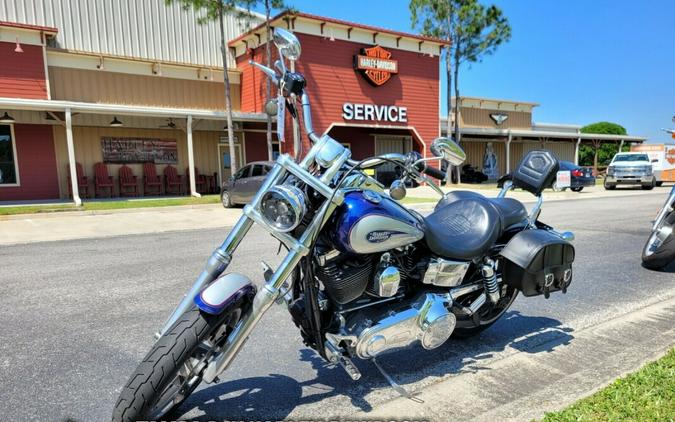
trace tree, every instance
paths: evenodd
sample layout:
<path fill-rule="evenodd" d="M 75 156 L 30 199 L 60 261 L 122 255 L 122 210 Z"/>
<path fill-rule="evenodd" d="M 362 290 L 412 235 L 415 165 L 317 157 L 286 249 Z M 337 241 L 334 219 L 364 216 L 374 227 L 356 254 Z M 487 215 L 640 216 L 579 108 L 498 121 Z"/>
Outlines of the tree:
<path fill-rule="evenodd" d="M 184 9 L 192 8 L 197 11 L 204 11 L 204 16 L 198 18 L 198 23 L 202 24 L 209 21 L 217 19 L 219 23 L 221 52 L 223 65 L 225 105 L 227 124 L 227 132 L 231 164 L 231 173 L 234 174 L 237 170 L 238 166 L 234 142 L 234 138 L 232 116 L 232 106 L 230 85 L 228 72 L 227 57 L 228 53 L 227 44 L 227 40 L 225 36 L 224 15 L 235 13 L 239 18 L 247 17 L 251 17 L 251 14 L 238 6 L 243 5 L 247 5 L 248 1 L 224 0 L 165 0 L 168 5 L 175 3 L 179 3 Z"/>
<path fill-rule="evenodd" d="M 591 155 L 592 157 L 592 165 L 597 172 L 598 163 L 605 165 L 609 163 L 614 155 L 618 152 L 618 145 L 614 143 L 604 143 L 599 139 L 592 139 L 592 148 L 584 145 L 580 146 L 580 165 L 591 165 Z M 627 135 L 626 129 L 619 124 L 603 121 L 587 125 L 581 128 L 580 132 L 587 134 L 625 135 Z"/>
<path fill-rule="evenodd" d="M 448 118 L 447 135 L 450 136 L 450 125 L 452 109 L 452 83 L 454 82 L 455 101 L 454 116 L 454 137 L 457 142 L 461 142 L 459 128 L 459 106 L 461 102 L 459 87 L 459 69 L 461 64 L 480 62 L 484 56 L 493 54 L 499 45 L 511 39 L 511 28 L 507 19 L 499 8 L 493 5 L 487 7 L 481 4 L 476 0 L 410 0 L 409 7 L 411 14 L 412 28 L 419 28 L 420 32 L 424 35 L 446 40 L 450 43 L 444 48 L 447 83 L 447 100 Z"/>

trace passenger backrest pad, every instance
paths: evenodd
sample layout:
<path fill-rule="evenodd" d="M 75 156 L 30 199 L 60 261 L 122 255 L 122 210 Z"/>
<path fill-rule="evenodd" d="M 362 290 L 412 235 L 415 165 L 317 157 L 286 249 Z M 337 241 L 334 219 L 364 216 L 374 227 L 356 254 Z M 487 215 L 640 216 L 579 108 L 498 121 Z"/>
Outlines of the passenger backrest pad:
<path fill-rule="evenodd" d="M 521 188 L 530 192 L 538 197 L 544 189 L 551 186 L 556 179 L 559 168 L 559 163 L 556 157 L 550 151 L 540 150 L 533 150 L 523 157 L 512 175 L 512 180 L 514 187 Z"/>

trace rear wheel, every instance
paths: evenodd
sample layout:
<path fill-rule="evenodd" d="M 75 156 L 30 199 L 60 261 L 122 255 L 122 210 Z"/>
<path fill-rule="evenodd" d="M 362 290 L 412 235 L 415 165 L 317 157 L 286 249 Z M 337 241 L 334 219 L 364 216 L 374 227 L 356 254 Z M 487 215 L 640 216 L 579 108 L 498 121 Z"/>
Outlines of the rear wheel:
<path fill-rule="evenodd" d="M 195 306 L 188 311 L 156 342 L 132 375 L 122 391 L 113 411 L 112 421 L 159 420 L 177 408 L 197 387 L 202 379 L 202 373 L 211 357 L 221 350 L 227 337 L 242 315 L 242 307 L 236 307 L 217 316 L 204 314 Z"/>
<path fill-rule="evenodd" d="M 663 181 L 657 181 L 656 184 L 657 187 L 661 187 L 663 185 Z"/>
<path fill-rule="evenodd" d="M 518 295 L 518 290 L 504 283 L 501 288 L 501 298 L 495 305 L 491 306 L 487 303 L 482 308 L 477 311 L 477 316 L 475 321 L 473 317 L 457 322 L 464 326 L 459 326 L 453 331 L 453 336 L 459 338 L 467 338 L 478 334 L 491 326 L 508 310 Z"/>

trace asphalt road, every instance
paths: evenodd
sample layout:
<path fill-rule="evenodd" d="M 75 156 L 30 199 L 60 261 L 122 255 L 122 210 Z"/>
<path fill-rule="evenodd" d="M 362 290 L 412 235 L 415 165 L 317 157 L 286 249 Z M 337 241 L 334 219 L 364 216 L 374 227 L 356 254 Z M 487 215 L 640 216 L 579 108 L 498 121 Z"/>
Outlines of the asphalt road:
<path fill-rule="evenodd" d="M 108 420 L 119 390 L 153 342 L 153 335 L 203 266 L 205 259 L 226 235 L 226 230 L 198 230 L 169 233 L 6 246 L 0 247 L 0 415 L 17 420 Z M 458 372 L 479 370 L 483 362 L 511 353 L 545 353 L 547 348 L 574 341 L 574 330 L 596 324 L 675 295 L 674 274 L 649 272 L 640 267 L 640 251 L 649 232 L 650 224 L 667 193 L 660 189 L 652 195 L 545 203 L 541 219 L 561 230 L 574 230 L 576 237 L 575 278 L 567 295 L 555 294 L 551 299 L 519 297 L 503 319 L 475 339 L 460 341 L 452 340 L 433 352 L 419 348 L 387 355 L 379 360 L 397 381 L 413 391 Z M 300 337 L 283 307 L 274 307 L 266 316 L 220 384 L 201 387 L 181 408 L 181 419 L 272 419 L 344 416 L 359 411 L 367 411 L 397 395 L 370 362 L 357 362 L 364 378 L 355 383 L 339 368 L 328 366 L 301 342 Z M 244 242 L 230 268 L 257 280 L 261 279 L 260 258 L 277 263 L 276 246 L 265 233 L 255 230 Z"/>

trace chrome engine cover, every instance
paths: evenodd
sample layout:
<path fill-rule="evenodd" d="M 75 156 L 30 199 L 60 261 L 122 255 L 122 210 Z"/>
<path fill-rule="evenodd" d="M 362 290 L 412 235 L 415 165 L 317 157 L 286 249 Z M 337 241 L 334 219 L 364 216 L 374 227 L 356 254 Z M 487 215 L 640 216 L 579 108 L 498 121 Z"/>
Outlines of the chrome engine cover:
<path fill-rule="evenodd" d="M 363 359 L 372 358 L 386 351 L 406 347 L 419 340 L 425 349 L 433 349 L 443 344 L 451 335 L 455 327 L 456 321 L 455 315 L 449 311 L 451 300 L 448 295 L 443 295 L 431 293 L 422 293 L 414 300 L 397 309 L 379 310 L 379 315 L 374 315 L 372 311 L 359 313 L 349 318 L 343 331 L 340 335 L 327 335 L 337 341 L 346 340 L 350 343 L 356 355 Z"/>
<path fill-rule="evenodd" d="M 444 287 L 455 287 L 461 283 L 471 263 L 467 261 L 456 261 L 439 258 L 434 258 L 430 260 L 424 276 L 423 283 Z"/>

